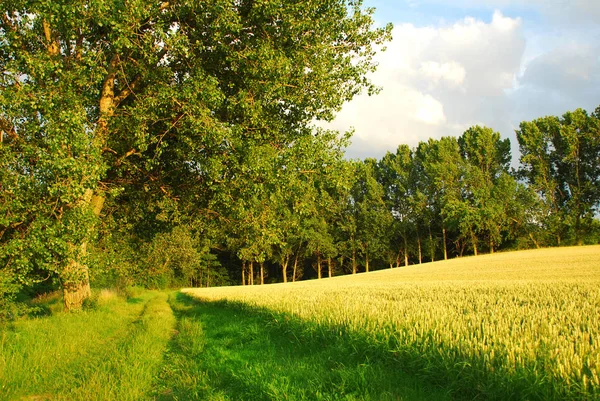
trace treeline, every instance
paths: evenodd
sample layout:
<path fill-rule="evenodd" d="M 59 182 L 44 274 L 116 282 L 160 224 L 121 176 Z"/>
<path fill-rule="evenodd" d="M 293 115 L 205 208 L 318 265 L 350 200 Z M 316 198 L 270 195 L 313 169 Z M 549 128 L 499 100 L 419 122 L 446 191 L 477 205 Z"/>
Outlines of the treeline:
<path fill-rule="evenodd" d="M 101 238 L 92 271 L 100 277 L 104 271 L 114 279 L 150 286 L 203 286 L 293 281 L 395 267 L 500 250 L 596 243 L 600 242 L 600 226 L 597 214 L 600 203 L 600 108 L 590 115 L 581 108 L 560 117 L 546 117 L 521 124 L 517 134 L 521 160 L 517 168 L 511 168 L 510 141 L 487 127 L 474 126 L 460 136 L 429 140 L 412 149 L 405 145 L 379 159 L 346 160 L 343 153 L 350 136 L 340 137 L 334 132 L 321 131 L 304 137 L 285 147 L 266 145 L 248 149 L 238 172 L 227 171 L 216 183 L 220 190 L 207 208 L 181 213 L 182 200 L 174 199 L 169 215 L 163 206 L 158 214 L 147 209 L 131 231 L 109 231 L 120 240 L 108 243 L 106 237 Z"/>

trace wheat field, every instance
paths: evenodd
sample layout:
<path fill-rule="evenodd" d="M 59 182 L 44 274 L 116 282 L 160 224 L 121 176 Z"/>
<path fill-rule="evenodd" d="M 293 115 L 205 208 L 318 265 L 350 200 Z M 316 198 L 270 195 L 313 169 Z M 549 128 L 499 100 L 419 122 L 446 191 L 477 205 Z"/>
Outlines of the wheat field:
<path fill-rule="evenodd" d="M 523 251 L 464 258 L 314 281 L 258 286 L 185 289 L 185 293 L 205 301 L 228 301 L 268 310 L 314 323 L 328 329 L 354 333 L 369 339 L 406 363 L 407 369 L 433 382 L 453 386 L 457 392 L 464 391 L 475 396 L 500 399 L 572 399 L 591 400 L 600 398 L 600 383 L 598 370 L 600 363 L 600 245 Z"/>

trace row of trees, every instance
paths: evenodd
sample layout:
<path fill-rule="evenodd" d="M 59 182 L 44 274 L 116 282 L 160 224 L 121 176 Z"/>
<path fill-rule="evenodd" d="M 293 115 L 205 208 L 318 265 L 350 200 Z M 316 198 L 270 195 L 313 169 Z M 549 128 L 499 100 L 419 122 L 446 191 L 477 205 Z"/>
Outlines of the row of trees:
<path fill-rule="evenodd" d="M 281 271 L 271 270 L 272 279 L 285 281 L 308 277 L 369 271 L 372 267 L 398 266 L 503 249 L 517 249 L 568 244 L 599 243 L 600 234 L 597 216 L 600 198 L 600 108 L 590 115 L 581 109 L 556 117 L 548 117 L 522 123 L 517 133 L 521 155 L 518 169 L 511 168 L 510 142 L 488 127 L 471 127 L 459 138 L 447 137 L 420 143 L 414 150 L 402 144 L 395 153 L 388 153 L 380 160 L 347 161 L 342 152 L 348 138 L 338 138 L 332 133 L 323 132 L 292 148 L 269 152 L 266 148 L 253 158 L 264 165 L 254 180 L 244 181 L 232 196 L 237 200 L 232 214 L 223 211 L 220 234 L 225 234 L 225 249 L 240 259 L 241 271 L 229 269 L 241 284 L 255 283 L 253 266 L 259 266 L 258 278 L 263 283 L 265 262 Z M 305 270 L 303 276 L 298 274 L 298 265 Z"/>
<path fill-rule="evenodd" d="M 120 276 L 148 285 L 190 285 L 253 284 L 330 276 L 419 263 L 502 249 L 515 249 L 600 242 L 600 227 L 597 217 L 600 202 L 600 108 L 590 115 L 581 109 L 556 117 L 548 117 L 522 123 L 517 133 L 521 154 L 519 168 L 511 168 L 510 142 L 489 128 L 477 126 L 471 128 L 458 138 L 431 139 L 412 149 L 405 145 L 379 159 L 346 160 L 343 153 L 351 136 L 321 130 L 303 137 L 284 147 L 267 144 L 246 149 L 242 170 L 219 183 L 219 192 L 206 209 L 184 211 L 185 202 L 176 199 L 169 208 L 163 205 L 158 213 L 146 210 L 135 224 L 133 231 L 155 233 L 144 240 L 130 230 L 119 233 L 136 245 L 104 245 L 97 254 L 106 255 L 114 249 L 130 249 L 128 261 L 109 260 L 104 270 L 115 272 L 115 266 L 135 266 Z M 156 249 L 171 257 L 169 263 L 157 255 Z M 188 262 L 176 256 L 186 252 L 193 256 Z M 215 278 L 211 283 L 194 277 L 211 275 Z M 160 229 L 146 227 L 162 221 Z M 212 257 L 212 265 L 202 262 Z M 162 282 L 152 282 L 158 276 Z"/>

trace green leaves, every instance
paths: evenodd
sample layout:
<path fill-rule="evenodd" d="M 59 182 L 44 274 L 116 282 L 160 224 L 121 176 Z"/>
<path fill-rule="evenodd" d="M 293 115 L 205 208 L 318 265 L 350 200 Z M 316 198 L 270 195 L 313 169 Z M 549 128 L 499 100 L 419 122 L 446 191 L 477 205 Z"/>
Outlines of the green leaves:
<path fill-rule="evenodd" d="M 554 236 L 553 242 L 560 244 L 561 240 L 572 237 L 576 243 L 583 243 L 586 235 L 591 232 L 593 218 L 600 205 L 600 186 L 599 182 L 600 170 L 598 162 L 600 153 L 599 127 L 600 123 L 596 114 L 588 115 L 582 108 L 571 112 L 567 112 L 561 117 L 545 117 L 529 122 L 521 123 L 517 136 L 521 153 L 521 166 L 519 173 L 538 195 L 544 211 L 544 218 L 540 220 L 541 228 Z"/>

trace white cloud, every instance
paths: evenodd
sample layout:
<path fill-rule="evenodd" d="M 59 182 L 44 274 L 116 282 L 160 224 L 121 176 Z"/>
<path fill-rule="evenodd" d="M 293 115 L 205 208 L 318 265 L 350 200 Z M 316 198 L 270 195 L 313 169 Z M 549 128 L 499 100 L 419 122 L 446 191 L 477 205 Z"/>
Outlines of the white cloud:
<path fill-rule="evenodd" d="M 464 81 L 466 73 L 464 67 L 455 61 L 442 63 L 431 61 L 426 61 L 421 64 L 420 70 L 423 75 L 431 80 L 432 84 L 437 85 L 441 81 L 445 81 L 452 86 L 460 86 Z"/>
<path fill-rule="evenodd" d="M 373 82 L 384 88 L 380 94 L 372 97 L 361 95 L 345 106 L 336 119 L 328 127 L 341 130 L 355 127 L 356 131 L 353 144 L 347 152 L 350 157 L 380 156 L 388 150 L 393 152 L 399 144 L 417 145 L 419 141 L 434 137 L 438 138 L 444 135 L 459 135 L 471 125 L 482 122 L 498 130 L 504 129 L 510 131 L 511 127 L 507 122 L 510 109 L 507 92 L 513 87 L 520 69 L 525 46 L 521 20 L 503 16 L 501 12 L 495 12 L 491 21 L 487 23 L 473 18 L 466 18 L 453 24 L 423 27 L 406 24 L 395 26 L 393 34 L 394 38 L 387 51 L 378 57 L 380 68 L 371 78 Z"/>
<path fill-rule="evenodd" d="M 421 93 L 415 93 L 414 103 L 416 107 L 416 111 L 414 115 L 417 121 L 430 125 L 437 126 L 446 121 L 443 109 L 443 105 L 436 99 L 429 95 L 424 95 Z"/>

